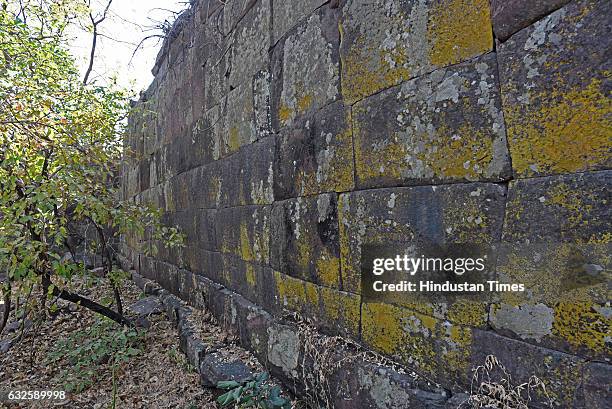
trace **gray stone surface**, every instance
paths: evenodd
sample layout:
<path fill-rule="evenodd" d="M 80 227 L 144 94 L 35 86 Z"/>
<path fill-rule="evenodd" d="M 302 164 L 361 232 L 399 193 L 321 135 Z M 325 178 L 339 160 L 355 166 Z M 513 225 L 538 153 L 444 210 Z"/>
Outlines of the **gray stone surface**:
<path fill-rule="evenodd" d="M 130 311 L 139 316 L 147 316 L 162 313 L 163 311 L 163 307 L 157 296 L 149 296 L 139 300 L 128 307 Z"/>
<path fill-rule="evenodd" d="M 611 167 L 610 119 L 609 115 L 611 82 L 606 73 L 612 70 L 609 55 L 611 36 L 602 34 L 609 32 L 612 4 L 608 2 L 582 0 L 570 3 L 513 36 L 498 47 L 498 56 L 504 116 L 507 127 L 508 141 L 514 172 L 517 177 L 539 176 L 605 169 Z"/>
<path fill-rule="evenodd" d="M 507 40 L 511 35 L 524 28 L 557 9 L 568 3 L 571 0 L 492 0 L 491 5 L 491 9 L 493 28 L 496 38 L 502 41 Z"/>
<path fill-rule="evenodd" d="M 219 382 L 232 380 L 241 383 L 250 379 L 253 375 L 252 371 L 243 363 L 237 360 L 231 361 L 217 353 L 211 353 L 204 356 L 200 366 L 200 374 L 202 387 L 216 387 Z"/>
<path fill-rule="evenodd" d="M 331 287 L 339 288 L 340 277 L 339 238 L 336 194 L 323 194 L 306 198 L 292 199 L 275 204 L 272 210 L 271 219 L 270 260 L 271 266 L 279 271 L 295 277 Z"/>
<path fill-rule="evenodd" d="M 276 200 L 327 192 L 339 192 L 351 190 L 354 186 L 353 143 L 350 110 L 340 102 L 336 102 L 322 109 L 313 116 L 307 116 L 295 121 L 293 126 L 282 129 L 277 138 L 277 148 L 275 160 L 275 174 L 274 187 Z"/>
<path fill-rule="evenodd" d="M 273 77 L 272 88 L 272 119 L 275 129 L 292 125 L 297 117 L 313 111 L 335 101 L 340 98 L 340 63 L 338 51 L 339 41 L 338 20 L 337 12 L 328 8 L 322 8 L 291 31 L 284 40 L 275 46 L 272 56 Z"/>
<path fill-rule="evenodd" d="M 357 187 L 362 188 L 416 184 L 430 184 L 460 181 L 499 181 L 508 179 L 511 174 L 497 74 L 495 54 L 488 55 L 445 69 L 438 70 L 366 99 L 355 105 L 353 110 Z"/>

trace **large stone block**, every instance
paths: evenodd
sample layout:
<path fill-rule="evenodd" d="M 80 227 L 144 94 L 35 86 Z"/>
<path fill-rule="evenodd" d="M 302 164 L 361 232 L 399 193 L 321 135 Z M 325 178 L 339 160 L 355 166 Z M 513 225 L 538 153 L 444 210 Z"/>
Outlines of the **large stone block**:
<path fill-rule="evenodd" d="M 320 329 L 328 333 L 345 335 L 357 338 L 359 334 L 360 312 L 360 296 L 315 284 L 275 271 L 273 280 L 275 286 L 274 303 L 270 307 L 275 313 L 281 313 L 286 310 L 296 312 L 306 318 Z"/>
<path fill-rule="evenodd" d="M 207 51 L 204 66 L 205 87 L 204 94 L 205 110 L 208 110 L 220 103 L 221 99 L 226 95 L 229 90 L 229 83 L 228 79 L 230 71 L 230 67 L 228 59 L 229 48 L 231 44 L 228 38 L 223 31 L 223 11 L 222 7 L 216 7 L 206 20 L 205 27 L 207 46 Z"/>
<path fill-rule="evenodd" d="M 469 384 L 470 374 L 470 349 L 472 344 L 473 330 L 469 327 L 458 325 L 407 309 L 383 303 L 367 303 L 362 304 L 361 325 L 362 341 L 368 346 L 407 365 L 418 373 L 430 379 L 434 379 L 447 387 L 458 385 L 464 387 Z"/>
<path fill-rule="evenodd" d="M 234 292 L 259 305 L 263 305 L 264 301 L 262 296 L 265 292 L 264 287 L 272 282 L 273 278 L 272 270 L 257 263 L 245 261 L 238 257 L 228 254 L 222 254 L 223 265 L 222 276 L 219 282 Z"/>
<path fill-rule="evenodd" d="M 244 147 L 235 154 L 214 163 L 216 168 L 211 174 L 217 194 L 217 206 L 239 206 L 255 204 L 259 205 L 270 204 L 274 201 L 273 192 L 273 166 L 275 147 L 275 138 L 271 136 Z"/>
<path fill-rule="evenodd" d="M 529 382 L 532 376 L 536 376 L 545 383 L 545 391 L 540 387 L 534 387 L 529 394 L 531 400 L 528 407 L 541 408 L 578 408 L 582 406 L 574 406 L 574 397 L 578 390 L 582 381 L 582 373 L 586 363 L 585 361 L 574 356 L 502 337 L 489 331 L 483 331 L 476 329 L 473 333 L 473 340 L 471 348 L 472 367 L 484 365 L 488 355 L 494 355 L 505 368 L 507 372 L 503 372 L 500 367 L 494 367 L 490 372 L 490 376 L 485 376 L 482 381 L 489 381 L 500 383 L 509 376 L 514 386 Z M 522 395 L 523 399 L 527 400 L 527 394 L 525 390 Z M 481 385 L 475 384 L 476 388 Z"/>
<path fill-rule="evenodd" d="M 608 363 L 604 363 L 590 362 L 586 367 L 584 374 L 583 392 L 582 401 L 575 401 L 575 407 L 583 407 L 587 409 L 605 409 L 609 406 L 612 395 L 610 381 L 612 378 L 612 366 Z"/>
<path fill-rule="evenodd" d="M 275 129 L 292 125 L 295 118 L 308 112 L 313 111 L 339 99 L 340 73 L 339 75 L 340 64 L 338 51 L 339 43 L 339 34 L 337 24 L 337 10 L 323 8 L 295 28 L 284 40 L 278 43 L 275 47 L 272 59 L 273 94 L 272 109 L 272 118 Z"/>
<path fill-rule="evenodd" d="M 568 3 L 568 0 L 492 0 L 491 5 L 491 11 L 493 24 L 493 28 L 496 38 L 502 41 L 507 40 L 511 35 L 535 22 L 546 15 Z"/>
<path fill-rule="evenodd" d="M 271 238 L 271 250 L 270 261 L 273 268 L 286 274 L 319 284 L 336 288 L 340 287 L 340 263 L 337 209 L 337 199 L 335 194 L 324 194 L 306 198 L 299 198 L 275 203 L 272 211 Z"/>
<path fill-rule="evenodd" d="M 500 181 L 508 178 L 511 174 L 497 74 L 497 66 L 494 53 L 448 68 L 438 70 L 390 89 L 357 103 L 353 109 L 355 141 L 356 183 L 360 188 L 414 184 L 428 184 L 458 181 Z"/>
<path fill-rule="evenodd" d="M 444 409 L 450 393 L 443 389 L 428 385 L 415 374 L 411 374 L 398 371 L 387 366 L 366 362 L 358 358 L 354 358 L 338 364 L 339 368 L 334 372 L 328 381 L 333 392 L 333 407 L 339 409 Z M 456 405 L 453 409 L 457 409 Z"/>
<path fill-rule="evenodd" d="M 216 159 L 214 154 L 216 130 L 219 128 L 218 117 L 219 107 L 217 106 L 203 114 L 194 123 L 189 134 L 183 139 L 183 148 L 185 152 L 185 165 L 186 169 L 191 169 L 208 163 Z"/>
<path fill-rule="evenodd" d="M 576 172 L 609 168 L 612 164 L 612 146 L 610 135 L 612 128 L 610 91 L 612 87 L 608 74 L 612 69 L 608 56 L 610 47 L 609 24 L 612 7 L 611 2 L 589 1 L 574 1 L 531 26 L 521 31 L 499 46 L 498 55 L 504 114 L 513 168 L 517 177 L 525 177 Z"/>
<path fill-rule="evenodd" d="M 384 5 L 374 0 L 350 0 L 343 6 L 340 26 L 342 37 L 341 53 L 342 61 L 342 93 L 346 101 L 352 103 L 379 91 L 438 68 L 458 63 L 492 50 L 493 42 L 488 0 L 446 0 L 442 1 L 418 0 L 405 1 L 397 0 L 387 1 Z"/>
<path fill-rule="evenodd" d="M 227 94 L 223 99 L 220 106 L 221 124 L 216 128 L 219 132 L 215 132 L 214 141 L 214 147 L 215 159 L 225 157 L 235 152 L 241 147 L 255 141 L 257 137 L 255 125 L 254 104 L 254 100 L 252 82 L 250 81 L 239 85 Z"/>
<path fill-rule="evenodd" d="M 231 254 L 243 260 L 263 264 L 269 264 L 270 242 L 270 218 L 271 206 L 239 206 L 219 209 L 216 213 L 216 226 L 217 242 L 220 250 L 224 253 Z"/>
<path fill-rule="evenodd" d="M 369 190 L 344 194 L 340 196 L 338 207 L 340 230 L 340 242 L 342 262 L 342 282 L 344 291 L 360 292 L 362 247 L 371 244 L 409 243 L 420 245 L 460 243 L 473 244 L 489 244 L 500 240 L 506 192 L 504 187 L 496 184 L 473 183 L 436 186 L 425 186 Z"/>
<path fill-rule="evenodd" d="M 252 77 L 259 71 L 268 67 L 268 49 L 270 45 L 271 13 L 271 0 L 258 0 L 254 5 L 240 21 L 232 33 L 229 38 L 229 50 L 227 54 L 228 82 L 231 90 L 241 84 L 250 84 Z M 234 2 L 235 3 L 242 3 L 242 1 Z"/>
<path fill-rule="evenodd" d="M 527 341 L 592 358 L 607 357 L 611 351 L 609 336 L 612 320 L 609 307 L 610 269 L 610 221 L 609 190 L 611 171 L 520 180 L 511 182 L 503 238 L 504 250 L 498 260 L 498 271 L 500 279 L 507 282 L 524 283 L 526 291 L 519 293 L 503 293 L 491 310 L 490 318 L 492 326 L 498 331 Z"/>
<path fill-rule="evenodd" d="M 285 1 L 273 1 L 273 16 L 274 14 L 273 24 L 272 43 L 273 45 L 286 33 L 301 20 L 307 17 L 316 9 L 323 4 L 326 0 L 304 0 L 295 2 Z"/>
<path fill-rule="evenodd" d="M 303 196 L 333 191 L 340 192 L 351 190 L 354 185 L 353 152 L 353 143 L 350 119 L 350 111 L 340 101 L 324 108 L 313 116 L 304 118 L 296 121 L 293 127 L 284 128 L 277 138 L 277 155 L 275 159 L 275 199 L 283 199 L 299 196 Z"/>

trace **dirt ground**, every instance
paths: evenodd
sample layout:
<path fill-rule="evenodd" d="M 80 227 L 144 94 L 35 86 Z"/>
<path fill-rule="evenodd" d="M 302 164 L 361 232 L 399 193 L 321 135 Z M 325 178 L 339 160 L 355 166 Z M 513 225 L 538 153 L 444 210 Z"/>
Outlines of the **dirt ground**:
<path fill-rule="evenodd" d="M 103 357 L 88 368 L 79 367 L 73 357 L 52 358 L 53 351 L 60 351 L 70 337 L 91 333 L 100 323 L 99 316 L 81 307 L 60 303 L 61 309 L 54 317 L 24 333 L 22 340 L 5 354 L 0 354 L 0 391 L 65 391 L 67 382 L 74 374 L 85 373 L 85 378 L 89 377 L 91 385 L 76 393 L 69 393 L 67 399 L 62 399 L 0 403 L 1 408 L 44 408 L 53 407 L 80 408 L 217 408 L 214 393 L 199 386 L 199 375 L 188 364 L 179 347 L 177 331 L 164 314 L 149 316 L 150 327 L 139 336 L 132 355 L 124 362 L 114 365 L 114 372 L 109 357 Z M 123 304 L 128 307 L 142 296 L 140 290 L 130 281 L 123 291 Z M 100 283 L 84 291 L 88 296 L 99 301 L 110 294 L 110 288 Z M 220 337 L 220 342 L 231 345 L 231 338 Z M 122 330 L 114 324 L 106 323 L 118 331 Z"/>

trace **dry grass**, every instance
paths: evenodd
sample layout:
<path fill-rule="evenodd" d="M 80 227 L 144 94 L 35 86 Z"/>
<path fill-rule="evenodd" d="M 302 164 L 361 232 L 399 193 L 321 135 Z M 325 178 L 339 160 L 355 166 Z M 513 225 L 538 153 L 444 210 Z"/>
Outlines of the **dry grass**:
<path fill-rule="evenodd" d="M 163 314 L 149 317 L 152 326 L 142 336 L 142 352 L 126 361 L 116 366 L 114 377 L 116 381 L 113 386 L 113 367 L 108 363 L 101 363 L 97 368 L 91 387 L 62 401 L 31 401 L 19 404 L 0 403 L 0 407 L 48 408 L 56 406 L 68 408 L 112 408 L 113 391 L 116 391 L 116 408 L 217 408 L 212 392 L 201 388 L 198 374 L 187 365 L 184 355 L 180 352 L 177 331 Z M 60 376 L 61 371 L 71 371 L 70 363 L 64 360 L 52 365 L 47 365 L 49 353 L 59 341 L 66 340 L 69 335 L 92 327 L 100 319 L 97 315 L 83 308 L 74 308 L 60 303 L 60 312 L 52 318 L 35 326 L 34 330 L 25 333 L 22 341 L 5 354 L 0 355 L 0 382 L 3 390 L 64 390 Z M 128 306 L 140 298 L 140 291 L 133 283 L 127 282 L 123 291 L 124 306 Z M 110 288 L 102 283 L 85 290 L 91 298 L 99 300 L 110 295 Z"/>
<path fill-rule="evenodd" d="M 529 409 L 529 404 L 532 400 L 532 394 L 539 390 L 550 402 L 544 382 L 533 374 L 526 383 L 514 384 L 510 375 L 506 369 L 494 355 L 488 355 L 485 360 L 485 363 L 475 368 L 472 380 L 471 391 L 469 399 L 458 408 L 484 408 L 513 409 Z"/>

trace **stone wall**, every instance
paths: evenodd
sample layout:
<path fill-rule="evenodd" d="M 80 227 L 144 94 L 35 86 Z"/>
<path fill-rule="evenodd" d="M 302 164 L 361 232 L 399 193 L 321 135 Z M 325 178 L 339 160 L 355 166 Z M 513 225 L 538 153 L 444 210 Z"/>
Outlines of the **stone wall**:
<path fill-rule="evenodd" d="M 121 250 L 131 266 L 188 300 L 205 303 L 241 332 L 241 338 L 273 366 L 267 339 L 279 334 L 266 322 L 289 309 L 313 321 L 323 333 L 344 336 L 401 363 L 453 392 L 469 390 L 472 368 L 494 353 L 519 382 L 534 374 L 544 379 L 555 408 L 604 408 L 609 397 L 610 321 L 609 273 L 611 152 L 610 53 L 611 2 L 602 1 L 534 0 L 335 0 L 200 0 L 178 19 L 153 68 L 155 79 L 130 118 L 128 144 L 134 154 L 124 169 L 124 197 L 161 206 L 168 223 L 180 226 L 187 235 L 186 248 L 170 251 L 148 240 L 147 235 L 126 237 Z M 509 277 L 527 282 L 530 291 L 489 302 L 434 304 L 407 298 L 395 303 L 364 302 L 360 295 L 360 253 L 365 244 L 424 237 L 435 242 L 540 244 L 501 257 L 497 268 Z M 593 258 L 586 283 L 567 289 L 558 261 L 567 258 L 572 244 L 588 245 Z M 225 301 L 232 294 L 252 307 L 245 309 Z M 252 311 L 256 306 L 267 318 L 258 321 Z M 145 255 L 144 248 L 158 247 L 156 255 Z"/>

